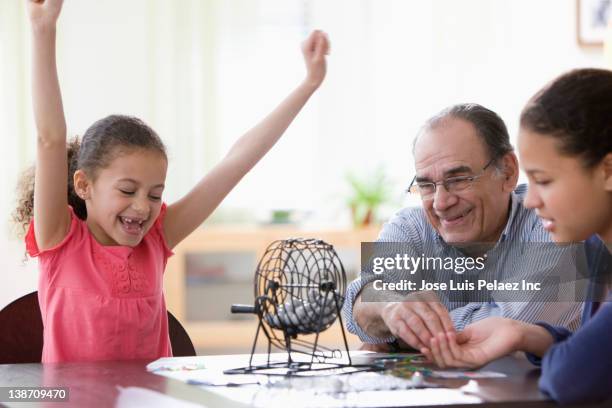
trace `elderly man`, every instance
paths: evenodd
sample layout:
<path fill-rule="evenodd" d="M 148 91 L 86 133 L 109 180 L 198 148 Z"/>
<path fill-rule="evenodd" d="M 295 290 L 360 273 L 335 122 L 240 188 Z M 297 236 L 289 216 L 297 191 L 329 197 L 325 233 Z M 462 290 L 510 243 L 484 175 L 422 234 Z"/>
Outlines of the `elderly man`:
<path fill-rule="evenodd" d="M 478 247 L 485 258 L 495 248 L 503 244 L 522 242 L 539 243 L 551 241 L 534 212 L 523 207 L 524 185 L 517 188 L 518 164 L 504 123 L 497 114 L 477 104 L 460 104 L 446 109 L 426 122 L 415 141 L 413 150 L 417 172 L 410 189 L 418 192 L 422 200 L 422 208 L 405 208 L 385 225 L 376 242 L 400 242 L 418 246 L 428 245 L 438 253 L 456 257 L 458 243 L 462 252 L 467 252 L 461 244 L 486 243 Z M 393 301 L 370 301 L 364 298 L 367 291 L 372 289 L 372 281 L 363 276 L 349 285 L 344 311 L 348 329 L 366 343 L 377 344 L 388 343 L 395 347 L 407 345 L 417 349 L 428 347 L 431 336 L 442 331 L 462 330 L 465 325 L 489 316 L 502 316 L 530 322 L 544 321 L 574 329 L 579 326 L 581 302 L 543 302 L 536 304 L 524 301 L 456 302 L 432 292 L 413 292 Z M 562 268 L 555 260 L 545 259 L 517 256 L 503 263 L 505 278 L 512 277 L 513 273 L 533 270 L 534 263 L 547 264 L 547 268 Z M 492 266 L 485 263 L 485 271 Z"/>

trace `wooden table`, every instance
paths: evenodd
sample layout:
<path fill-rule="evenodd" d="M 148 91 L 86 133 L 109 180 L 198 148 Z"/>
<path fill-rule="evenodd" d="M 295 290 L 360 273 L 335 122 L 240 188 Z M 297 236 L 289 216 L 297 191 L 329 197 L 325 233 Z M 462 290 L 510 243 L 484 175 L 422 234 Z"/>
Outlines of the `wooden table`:
<path fill-rule="evenodd" d="M 126 361 L 120 362 L 37 364 L 24 364 L 0 365 L 0 387 L 19 387 L 64 386 L 69 387 L 69 403 L 0 403 L 10 407 L 37 406 L 59 407 L 64 406 L 91 407 L 114 407 L 119 397 L 120 387 L 138 387 L 159 392 L 179 399 L 203 404 L 209 407 L 240 407 L 245 405 L 226 399 L 211 389 L 188 385 L 180 381 L 147 372 L 145 368 L 149 361 Z M 538 391 L 537 384 L 539 370 L 528 363 L 522 356 L 517 355 L 503 358 L 492 363 L 483 369 L 506 373 L 509 377 L 501 379 L 486 379 L 472 380 L 473 392 L 485 402 L 475 406 L 508 407 L 555 407 Z M 244 355 L 222 356 L 200 357 L 206 366 L 222 363 L 230 369 L 248 363 L 248 356 Z M 446 385 L 455 388 L 466 384 L 468 380 L 446 380 Z M 362 361 L 366 356 L 357 357 Z M 448 404 L 442 406 L 462 406 Z M 406 400 L 407 407 L 412 403 Z"/>

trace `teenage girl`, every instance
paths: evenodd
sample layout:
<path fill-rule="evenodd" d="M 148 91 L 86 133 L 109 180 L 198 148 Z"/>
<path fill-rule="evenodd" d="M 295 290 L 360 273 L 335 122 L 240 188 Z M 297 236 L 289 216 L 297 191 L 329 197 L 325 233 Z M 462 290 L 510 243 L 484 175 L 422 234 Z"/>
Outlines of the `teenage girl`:
<path fill-rule="evenodd" d="M 538 92 L 527 104 L 521 115 L 518 144 L 521 164 L 529 179 L 529 190 L 525 199 L 525 207 L 534 208 L 555 242 L 562 243 L 585 241 L 587 260 L 592 279 L 591 292 L 585 304 L 582 327 L 574 334 L 565 329 L 541 323 L 535 325 L 502 318 L 488 318 L 472 324 L 459 334 L 441 333 L 431 341 L 431 349 L 423 351 L 440 366 L 477 367 L 509 353 L 520 350 L 526 351 L 531 361 L 543 365 L 539 388 L 561 403 L 585 402 L 612 398 L 612 301 L 612 293 L 609 286 L 612 261 L 612 71 L 597 69 L 579 69 L 561 76 Z M 607 276 L 594 276 L 602 271 L 607 271 Z M 607 301 L 601 302 L 594 301 L 601 298 Z"/>

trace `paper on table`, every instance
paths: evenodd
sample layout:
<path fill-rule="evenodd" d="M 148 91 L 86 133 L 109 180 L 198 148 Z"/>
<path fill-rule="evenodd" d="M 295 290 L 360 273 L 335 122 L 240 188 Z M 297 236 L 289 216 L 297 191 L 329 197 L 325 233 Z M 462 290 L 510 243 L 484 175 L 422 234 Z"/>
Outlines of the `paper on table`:
<path fill-rule="evenodd" d="M 251 384 L 256 385 L 265 384 L 268 379 L 264 376 L 250 374 L 244 375 L 227 375 L 222 372 L 209 369 L 204 370 L 184 371 L 155 371 L 154 373 L 178 380 L 192 385 L 213 386 L 222 386 L 231 387 L 241 385 L 246 385 Z"/>
<path fill-rule="evenodd" d="M 235 391 L 222 387 L 209 390 L 230 399 L 253 406 L 265 408 L 284 407 L 300 408 L 313 407 L 372 407 L 423 406 L 453 404 L 476 404 L 484 402 L 480 397 L 473 395 L 467 395 L 457 389 L 420 389 L 385 391 L 376 391 L 354 392 L 335 394 L 318 394 L 313 391 L 277 390 L 263 389 L 232 389 Z"/>
<path fill-rule="evenodd" d="M 293 388 L 282 387 L 284 380 L 280 377 L 270 379 L 265 376 L 251 375 L 225 375 L 220 371 L 211 369 L 188 371 L 155 371 L 156 374 L 205 387 L 209 391 L 238 402 L 260 407 L 290 407 L 294 408 L 307 407 L 378 406 L 404 406 L 430 404 L 461 403 L 466 404 L 482 402 L 478 396 L 468 395 L 456 389 L 419 389 L 371 390 L 379 387 L 385 376 L 373 373 L 367 373 L 343 376 L 334 376 L 322 378 L 295 378 L 290 381 L 297 382 Z M 335 392 L 327 387 L 310 384 L 317 380 L 332 384 L 336 382 L 346 382 Z M 366 387 L 364 382 L 359 380 L 368 376 L 380 376 L 379 381 L 373 381 Z M 213 385 L 227 385 L 252 384 L 258 381 L 260 385 L 249 385 L 237 388 L 229 386 L 211 387 Z M 403 380 L 391 377 L 386 385 L 392 388 L 391 380 L 398 382 Z M 300 381 L 306 383 L 308 387 L 299 386 Z M 361 387 L 362 391 L 355 391 Z"/>
<path fill-rule="evenodd" d="M 155 391 L 138 387 L 117 387 L 119 390 L 119 394 L 114 408 L 164 408 L 168 407 L 181 408 L 201 408 L 206 406 L 182 400 Z"/>
<path fill-rule="evenodd" d="M 204 364 L 201 357 L 187 357 L 183 358 L 162 358 L 147 365 L 147 370 L 153 373 L 178 380 L 192 385 L 215 386 L 226 386 L 230 387 L 234 386 L 252 384 L 259 385 L 267 382 L 267 376 L 250 374 L 244 375 L 228 375 L 224 374 L 222 369 Z"/>
<path fill-rule="evenodd" d="M 198 381 L 209 391 L 235 401 L 251 405 L 264 407 L 289 406 L 293 408 L 314 406 L 319 407 L 327 406 L 331 407 L 352 406 L 391 406 L 432 405 L 454 403 L 469 404 L 483 402 L 480 397 L 473 395 L 467 395 L 459 389 L 419 389 L 384 391 L 343 392 L 339 393 L 319 393 L 315 390 L 273 389 L 267 376 L 259 375 L 223 375 L 223 368 L 227 368 L 227 362 L 224 356 L 216 356 L 212 358 L 194 357 L 161 359 L 150 364 L 147 369 L 157 374 L 176 379 L 185 382 Z M 248 385 L 241 387 L 213 387 L 209 385 L 220 385 L 225 382 L 234 384 L 258 382 L 266 385 Z M 203 369 L 190 370 L 172 369 L 177 367 L 204 363 L 207 368 Z"/>
<path fill-rule="evenodd" d="M 168 370 L 166 371 L 187 371 L 204 369 L 205 367 L 201 357 L 194 356 L 196 357 L 169 357 L 161 358 L 148 364 L 146 367 L 147 371 L 151 372 Z"/>

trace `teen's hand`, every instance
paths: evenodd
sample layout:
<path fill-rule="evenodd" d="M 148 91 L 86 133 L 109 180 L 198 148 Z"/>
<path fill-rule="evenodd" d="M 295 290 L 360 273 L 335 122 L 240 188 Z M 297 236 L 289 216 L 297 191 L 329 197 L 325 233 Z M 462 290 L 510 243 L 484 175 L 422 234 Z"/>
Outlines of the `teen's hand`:
<path fill-rule="evenodd" d="M 319 87 L 323 80 L 326 74 L 326 60 L 325 56 L 329 53 L 329 41 L 327 35 L 323 32 L 319 30 L 314 30 L 302 44 L 302 50 L 307 70 L 307 74 L 306 83 L 314 87 L 315 89 Z"/>
<path fill-rule="evenodd" d="M 456 334 L 451 332 L 441 333 L 431 339 L 430 348 L 423 351 L 426 356 L 440 367 L 451 367 L 474 368 L 479 367 L 517 350 L 522 338 L 522 323 L 511 319 L 499 317 L 490 317 L 467 326 L 464 331 Z"/>
<path fill-rule="evenodd" d="M 63 0 L 28 0 L 27 2 L 28 14 L 31 22 L 34 27 L 54 27 L 60 14 L 63 2 Z"/>

